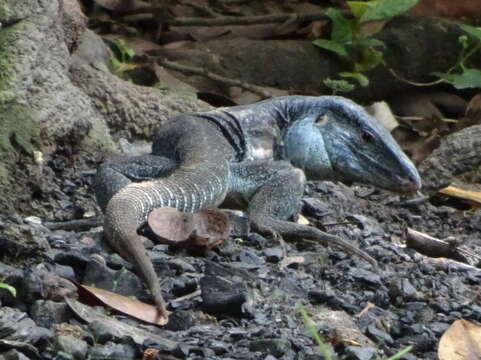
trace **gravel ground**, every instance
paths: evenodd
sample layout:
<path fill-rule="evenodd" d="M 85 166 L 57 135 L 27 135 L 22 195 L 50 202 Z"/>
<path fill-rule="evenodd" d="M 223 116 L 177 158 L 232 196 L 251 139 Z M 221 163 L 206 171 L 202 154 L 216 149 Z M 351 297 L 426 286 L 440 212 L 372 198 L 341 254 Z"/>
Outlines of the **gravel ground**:
<path fill-rule="evenodd" d="M 87 304 L 87 296 L 77 294 L 77 288 L 69 279 L 149 301 L 149 296 L 130 265 L 110 250 L 102 240 L 102 227 L 77 227 L 73 230 L 53 230 L 44 225 L 46 221 L 62 221 L 94 215 L 96 208 L 90 185 L 100 158 L 81 153 L 72 158 L 67 151 L 57 153 L 44 165 L 43 174 L 48 174 L 48 182 L 42 183 L 33 199 L 23 202 L 19 212 L 0 215 L 0 279 L 17 289 L 16 299 L 6 290 L 0 288 L 0 359 L 138 359 L 144 357 L 150 359 L 323 359 L 299 312 L 299 303 L 303 305 L 330 350 L 341 359 L 384 359 L 411 344 L 414 348 L 404 359 L 435 359 L 439 339 L 453 321 L 459 319 L 481 322 L 480 290 L 481 270 L 475 267 L 463 267 L 426 257 L 404 246 L 405 228 L 409 227 L 439 238 L 455 237 L 469 254 L 481 254 L 480 220 L 481 212 L 465 211 L 426 201 L 414 202 L 400 196 L 366 187 L 341 185 L 328 182 L 310 183 L 306 189 L 302 213 L 311 223 L 343 237 L 373 256 L 379 263 L 377 269 L 357 257 L 312 242 L 286 243 L 280 239 L 264 237 L 255 233 L 234 235 L 215 249 L 197 255 L 146 241 L 172 315 L 168 326 L 158 328 L 98 307 L 109 318 L 97 318 L 93 309 L 74 302 L 74 297 Z M 125 326 L 109 321 L 116 319 Z"/>

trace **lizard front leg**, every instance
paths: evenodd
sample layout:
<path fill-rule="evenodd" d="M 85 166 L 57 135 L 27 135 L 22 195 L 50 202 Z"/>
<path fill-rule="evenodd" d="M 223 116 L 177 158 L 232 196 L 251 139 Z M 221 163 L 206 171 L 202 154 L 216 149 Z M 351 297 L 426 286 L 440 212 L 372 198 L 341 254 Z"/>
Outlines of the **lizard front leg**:
<path fill-rule="evenodd" d="M 235 171 L 235 175 L 239 177 L 237 181 L 242 184 L 245 190 L 244 195 L 248 201 L 248 215 L 255 228 L 261 232 L 274 232 L 289 240 L 309 239 L 319 241 L 327 245 L 333 245 L 359 256 L 373 264 L 377 264 L 375 260 L 364 252 L 337 236 L 326 233 L 316 228 L 286 221 L 298 212 L 305 185 L 305 176 L 302 170 L 293 167 L 290 163 L 282 161 L 255 163 L 244 165 L 242 169 Z"/>

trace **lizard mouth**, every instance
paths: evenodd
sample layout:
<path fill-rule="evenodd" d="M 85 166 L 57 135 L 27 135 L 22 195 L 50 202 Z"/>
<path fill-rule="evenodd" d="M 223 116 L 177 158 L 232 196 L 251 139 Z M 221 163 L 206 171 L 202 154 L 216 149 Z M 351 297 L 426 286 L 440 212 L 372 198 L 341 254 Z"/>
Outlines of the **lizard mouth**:
<path fill-rule="evenodd" d="M 410 193 L 418 191 L 421 187 L 421 180 L 415 167 L 411 164 L 409 160 L 405 161 L 401 158 L 394 161 L 387 161 L 393 163 L 397 163 L 396 166 L 387 166 L 384 162 L 356 149 L 354 146 L 347 145 L 356 159 L 350 161 L 356 161 L 361 165 L 354 168 L 347 167 L 347 173 L 341 170 L 342 178 L 348 178 L 352 181 L 353 178 L 362 183 L 367 183 L 388 190 L 400 193 Z M 342 181 L 345 183 L 344 179 Z"/>

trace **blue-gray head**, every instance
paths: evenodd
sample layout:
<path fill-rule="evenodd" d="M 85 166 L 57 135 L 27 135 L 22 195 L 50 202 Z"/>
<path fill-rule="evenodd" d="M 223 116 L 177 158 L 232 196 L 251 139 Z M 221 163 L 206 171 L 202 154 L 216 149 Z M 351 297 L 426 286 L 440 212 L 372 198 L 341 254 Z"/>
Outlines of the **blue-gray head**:
<path fill-rule="evenodd" d="M 337 180 L 349 182 L 357 182 L 374 185 L 378 187 L 397 192 L 410 192 L 418 190 L 421 186 L 421 179 L 414 165 L 403 152 L 387 130 L 380 124 L 360 106 L 345 98 L 333 96 L 323 97 L 304 97 L 299 103 L 289 114 L 292 122 L 284 138 L 285 150 L 286 157 L 296 166 L 304 169 L 308 178 L 324 180 Z"/>

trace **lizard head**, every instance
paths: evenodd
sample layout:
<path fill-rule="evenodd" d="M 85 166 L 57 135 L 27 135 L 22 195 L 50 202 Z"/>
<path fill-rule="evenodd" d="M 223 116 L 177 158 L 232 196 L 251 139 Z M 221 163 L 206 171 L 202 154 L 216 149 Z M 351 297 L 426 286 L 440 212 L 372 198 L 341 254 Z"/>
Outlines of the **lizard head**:
<path fill-rule="evenodd" d="M 336 180 L 369 184 L 385 189 L 398 192 L 412 192 L 421 188 L 421 179 L 415 166 L 400 148 L 389 132 L 361 107 L 348 99 L 334 97 L 319 97 L 319 105 L 306 107 L 307 111 L 303 112 L 302 116 L 289 127 L 284 140 L 286 156 L 294 165 L 304 169 L 308 178 L 313 179 Z"/>

